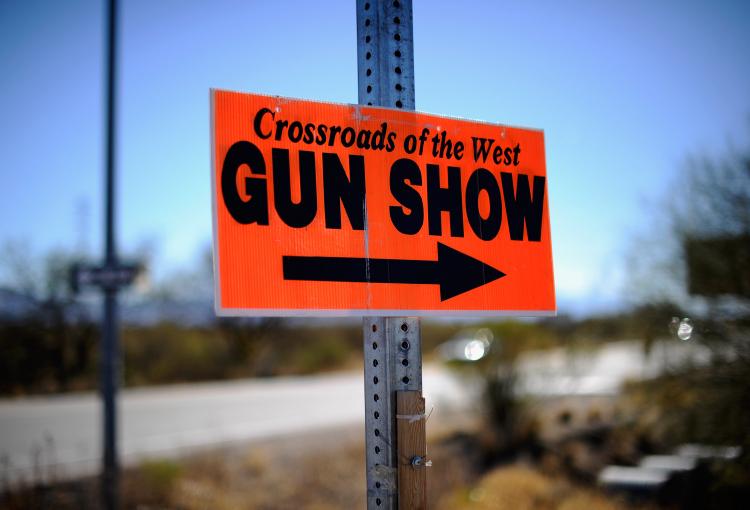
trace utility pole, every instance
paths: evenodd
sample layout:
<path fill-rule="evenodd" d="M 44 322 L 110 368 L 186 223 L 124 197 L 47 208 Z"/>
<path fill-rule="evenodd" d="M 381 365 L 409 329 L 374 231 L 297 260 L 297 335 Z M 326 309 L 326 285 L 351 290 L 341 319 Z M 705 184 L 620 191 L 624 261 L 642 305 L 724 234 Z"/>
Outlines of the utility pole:
<path fill-rule="evenodd" d="M 103 509 L 112 510 L 119 508 L 119 462 L 117 448 L 117 394 L 120 372 L 118 309 L 118 294 L 120 289 L 131 284 L 141 270 L 141 264 L 121 263 L 117 254 L 116 233 L 116 187 L 115 176 L 116 148 L 117 20 L 118 9 L 117 0 L 109 0 L 107 13 L 106 90 L 105 178 L 104 201 L 105 218 L 104 227 L 104 258 L 102 264 L 75 264 L 71 269 L 71 282 L 74 293 L 85 287 L 95 287 L 101 289 L 103 296 L 102 333 L 99 352 L 99 387 L 103 405 L 101 494 Z"/>
<path fill-rule="evenodd" d="M 103 402 L 103 464 L 102 483 L 104 506 L 108 510 L 113 510 L 118 507 L 119 485 L 119 465 L 117 447 L 117 394 L 120 364 L 119 359 L 118 303 L 117 297 L 119 285 L 114 281 L 114 285 L 102 285 L 104 300 L 101 348 L 100 383 Z M 115 229 L 115 189 L 116 93 L 117 11 L 117 0 L 110 0 L 108 16 L 107 98 L 106 170 L 105 189 L 105 248 L 104 267 L 115 269 L 118 264 Z"/>
<path fill-rule="evenodd" d="M 422 390 L 421 336 L 419 319 L 398 317 L 376 318 L 366 316 L 363 321 L 364 350 L 367 499 L 367 510 L 383 509 L 394 510 L 398 508 L 399 452 L 398 445 L 397 392 Z M 358 103 L 364 105 L 414 110 L 415 102 L 412 5 L 411 0 L 357 0 Z"/>

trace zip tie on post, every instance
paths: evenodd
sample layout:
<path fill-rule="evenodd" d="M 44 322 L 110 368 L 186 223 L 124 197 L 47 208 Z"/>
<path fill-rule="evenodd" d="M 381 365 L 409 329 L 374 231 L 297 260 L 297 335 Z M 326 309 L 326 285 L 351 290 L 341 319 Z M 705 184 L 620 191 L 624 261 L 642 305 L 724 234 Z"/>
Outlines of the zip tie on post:
<path fill-rule="evenodd" d="M 422 419 L 426 421 L 429 419 L 434 409 L 434 405 L 428 414 L 398 414 L 396 416 L 397 419 L 407 420 L 411 423 L 414 423 Z"/>
<path fill-rule="evenodd" d="M 410 424 L 411 423 L 414 423 L 420 420 L 425 419 L 426 419 L 426 415 L 424 414 L 406 414 L 408 415 L 397 414 L 396 417 L 397 419 L 408 420 Z"/>

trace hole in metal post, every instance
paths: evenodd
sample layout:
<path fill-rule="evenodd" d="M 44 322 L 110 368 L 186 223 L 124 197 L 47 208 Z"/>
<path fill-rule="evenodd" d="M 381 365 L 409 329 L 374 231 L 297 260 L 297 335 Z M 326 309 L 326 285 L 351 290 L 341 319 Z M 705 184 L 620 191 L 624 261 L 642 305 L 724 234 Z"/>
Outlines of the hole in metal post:
<path fill-rule="evenodd" d="M 375 486 L 378 490 L 381 486 L 381 483 L 380 482 L 376 482 Z"/>
<path fill-rule="evenodd" d="M 377 376 L 374 376 L 373 379 L 373 383 L 376 384 L 380 381 L 379 380 Z"/>
<path fill-rule="evenodd" d="M 408 384 L 410 380 L 409 377 L 405 376 L 402 378 L 402 382 L 405 384 Z"/>
<path fill-rule="evenodd" d="M 397 65 L 394 69 L 395 73 L 397 74 L 401 74 L 401 72 L 402 72 L 400 67 L 398 66 Z"/>
<path fill-rule="evenodd" d="M 401 344 L 401 348 L 404 350 L 408 350 L 410 346 L 409 342 L 407 340 L 403 340 Z"/>
<path fill-rule="evenodd" d="M 379 418 L 380 414 L 378 411 L 375 411 L 374 414 L 374 418 L 377 419 Z"/>
<path fill-rule="evenodd" d="M 371 59 L 372 55 L 370 52 L 367 52 L 366 54 L 366 58 L 367 60 Z"/>
<path fill-rule="evenodd" d="M 370 6 L 370 4 L 369 3 L 365 3 L 364 6 L 364 10 L 369 10 Z"/>
<path fill-rule="evenodd" d="M 403 105 L 402 101 L 398 100 L 397 100 L 395 104 L 397 106 L 395 107 L 402 108 L 403 106 Z"/>
<path fill-rule="evenodd" d="M 401 52 L 398 50 L 397 49 L 394 53 L 394 56 L 398 58 L 402 57 L 401 56 Z"/>
<path fill-rule="evenodd" d="M 376 505 L 379 506 L 380 506 L 382 502 L 380 498 L 376 498 Z"/>
<path fill-rule="evenodd" d="M 365 25 L 366 27 L 370 25 L 370 19 L 366 19 L 365 21 Z"/>
<path fill-rule="evenodd" d="M 379 454 L 381 450 L 379 446 L 375 446 L 375 453 L 378 454 Z"/>
<path fill-rule="evenodd" d="M 406 323 L 402 323 L 401 328 L 402 331 L 406 332 L 408 329 L 408 325 Z"/>
<path fill-rule="evenodd" d="M 400 24 L 400 18 L 398 17 L 394 17 L 393 22 L 396 24 Z"/>
<path fill-rule="evenodd" d="M 380 433 L 379 429 L 376 428 L 374 431 L 374 435 L 377 437 L 381 436 L 380 435 Z"/>
<path fill-rule="evenodd" d="M 394 36 L 394 38 L 396 41 L 400 41 L 401 39 L 401 38 L 400 34 L 396 33 Z"/>
<path fill-rule="evenodd" d="M 372 345 L 373 350 L 375 350 L 379 347 L 378 346 L 377 342 L 373 342 Z"/>
<path fill-rule="evenodd" d="M 365 37 L 365 42 L 368 43 L 371 41 L 371 35 L 370 37 L 369 35 Z"/>
<path fill-rule="evenodd" d="M 398 0 L 394 0 L 393 2 L 393 6 L 397 8 L 400 7 L 400 2 Z"/>
<path fill-rule="evenodd" d="M 366 91 L 367 89 L 367 93 L 371 93 L 372 91 L 372 86 L 368 85 Z"/>
<path fill-rule="evenodd" d="M 378 360 L 373 360 L 373 367 L 377 367 L 378 365 Z"/>
<path fill-rule="evenodd" d="M 380 395 L 376 394 L 374 396 L 374 401 L 377 401 L 375 402 L 379 401 L 379 396 Z"/>
<path fill-rule="evenodd" d="M 366 71 L 366 76 L 370 76 L 372 74 L 372 70 L 368 68 Z M 377 327 L 378 326 L 373 325 L 373 331 L 376 331 Z"/>
<path fill-rule="evenodd" d="M 403 89 L 402 85 L 397 83 L 395 86 L 395 87 L 397 91 L 401 91 Z"/>
<path fill-rule="evenodd" d="M 368 104 L 367 102 L 368 106 L 372 106 L 372 102 L 368 102 Z"/>
<path fill-rule="evenodd" d="M 403 359 L 402 361 L 402 365 L 404 366 L 408 366 L 409 364 L 409 363 L 408 359 Z"/>

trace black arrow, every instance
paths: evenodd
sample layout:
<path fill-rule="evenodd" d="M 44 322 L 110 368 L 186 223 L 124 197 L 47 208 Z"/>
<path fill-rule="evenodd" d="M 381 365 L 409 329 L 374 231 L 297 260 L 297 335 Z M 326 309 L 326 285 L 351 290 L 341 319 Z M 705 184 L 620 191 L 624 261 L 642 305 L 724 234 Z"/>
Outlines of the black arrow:
<path fill-rule="evenodd" d="M 503 277 L 504 273 L 476 259 L 438 242 L 438 261 L 366 258 L 306 256 L 282 256 L 284 280 L 387 283 L 420 284 L 440 284 L 440 297 L 443 301 Z"/>

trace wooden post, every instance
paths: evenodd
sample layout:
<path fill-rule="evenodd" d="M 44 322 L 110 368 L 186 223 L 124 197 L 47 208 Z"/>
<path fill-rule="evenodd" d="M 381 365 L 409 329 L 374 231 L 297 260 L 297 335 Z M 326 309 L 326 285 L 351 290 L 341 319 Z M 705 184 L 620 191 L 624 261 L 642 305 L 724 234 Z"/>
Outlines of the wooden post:
<path fill-rule="evenodd" d="M 397 396 L 397 441 L 398 463 L 398 505 L 400 510 L 421 510 L 426 508 L 426 462 L 425 401 L 420 391 L 398 391 Z"/>

